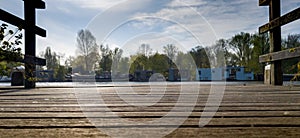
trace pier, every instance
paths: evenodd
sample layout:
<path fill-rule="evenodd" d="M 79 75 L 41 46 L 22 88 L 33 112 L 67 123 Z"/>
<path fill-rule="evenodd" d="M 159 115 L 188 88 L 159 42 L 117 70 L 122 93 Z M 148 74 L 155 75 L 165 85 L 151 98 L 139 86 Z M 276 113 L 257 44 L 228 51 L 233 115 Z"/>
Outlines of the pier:
<path fill-rule="evenodd" d="M 150 125 L 146 126 L 118 125 L 118 122 L 114 122 L 115 117 L 105 116 L 96 116 L 112 120 L 113 123 L 95 127 L 97 125 L 90 122 L 80 107 L 79 103 L 74 90 L 88 93 L 93 90 L 97 89 L 102 96 L 106 104 L 98 104 L 90 105 L 87 112 L 100 112 L 104 107 L 108 107 L 111 111 L 116 113 L 120 118 L 133 121 L 150 120 L 160 118 L 169 112 L 174 107 L 180 93 L 180 85 L 167 85 L 165 93 L 159 102 L 154 105 L 143 108 L 137 108 L 126 103 L 116 95 L 115 87 L 109 85 L 104 87 L 90 88 L 56 87 L 39 87 L 35 89 L 28 90 L 16 87 L 14 88 L 8 88 L 4 87 L 0 88 L 0 131 L 1 137 L 110 137 L 100 130 L 110 128 L 118 134 L 123 128 L 140 128 L 161 132 L 154 128 L 174 127 L 171 121 L 169 126 L 156 126 Z M 227 85 L 225 91 L 221 104 L 216 113 L 207 125 L 203 127 L 199 127 L 199 120 L 206 104 L 210 89 L 210 85 L 198 85 L 200 91 L 198 97 L 197 103 L 193 109 L 193 111 L 182 124 L 166 137 L 300 137 L 300 87 L 278 86 L 268 86 L 261 84 L 237 85 Z M 149 91 L 149 85 L 137 85 L 132 87 L 138 94 L 147 94 Z M 179 119 L 185 111 L 177 110 L 174 114 L 173 119 Z M 94 101 L 98 101 L 97 97 L 85 100 Z M 187 103 L 180 106 L 191 106 Z M 191 94 L 188 92 L 183 92 L 183 94 Z M 129 86 L 117 86 L 120 88 Z M 162 95 L 157 92 L 157 96 Z"/>

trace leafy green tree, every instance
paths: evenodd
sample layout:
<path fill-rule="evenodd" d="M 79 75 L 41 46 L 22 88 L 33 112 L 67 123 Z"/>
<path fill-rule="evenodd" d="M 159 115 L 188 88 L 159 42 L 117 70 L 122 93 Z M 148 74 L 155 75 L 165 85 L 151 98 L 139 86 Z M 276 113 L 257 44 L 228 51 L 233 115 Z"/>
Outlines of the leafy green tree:
<path fill-rule="evenodd" d="M 198 47 L 192 48 L 192 49 L 189 53 L 193 58 L 198 68 L 208 68 L 210 67 L 210 63 L 204 47 L 200 46 L 196 46 Z"/>
<path fill-rule="evenodd" d="M 155 53 L 155 54 L 149 57 L 149 61 L 151 66 L 150 65 L 149 69 L 155 71 L 156 73 L 160 73 L 162 74 L 167 71 L 169 67 L 168 65 L 169 57 L 163 54 Z"/>
<path fill-rule="evenodd" d="M 59 62 L 57 58 L 56 52 L 52 52 L 50 47 L 47 47 L 45 51 L 44 57 L 46 60 L 46 64 L 47 70 L 56 70 L 59 66 Z"/>
<path fill-rule="evenodd" d="M 150 69 L 150 65 L 151 67 L 149 60 L 149 58 L 144 55 L 140 55 L 142 54 L 138 55 L 133 55 L 131 56 L 130 67 L 130 72 L 132 75 L 135 71 L 140 70 L 146 70 Z"/>
<path fill-rule="evenodd" d="M 66 71 L 65 66 L 63 66 L 59 65 L 59 66 L 55 72 L 55 76 L 56 80 L 60 81 L 64 81 L 65 80 L 65 76 L 67 72 L 67 69 Z"/>
<path fill-rule="evenodd" d="M 252 69 L 253 70 L 255 74 L 262 74 L 264 73 L 264 69 L 265 65 L 264 63 L 259 63 L 259 56 L 269 53 L 270 42 L 269 41 L 269 37 L 268 33 L 264 33 L 266 34 L 254 34 L 252 38 L 253 50 L 251 57 L 251 60 L 249 62 L 248 67 Z"/>
<path fill-rule="evenodd" d="M 107 44 L 106 47 L 102 45 L 100 45 L 100 52 L 101 52 L 100 56 L 100 60 L 99 64 L 101 69 L 104 71 L 111 71 L 112 63 L 112 54 L 113 54 L 111 50 L 108 46 Z M 118 53 L 118 50 L 114 51 L 117 53 Z"/>
<path fill-rule="evenodd" d="M 237 60 L 237 64 L 241 66 L 248 66 L 249 61 L 251 60 L 252 50 L 252 45 L 251 41 L 252 37 L 251 34 L 242 32 L 239 34 L 237 34 L 231 38 L 229 42 L 230 50 L 232 50 L 235 55 L 235 57 Z"/>
<path fill-rule="evenodd" d="M 84 73 L 81 71 L 84 71 L 84 64 L 82 63 L 85 63 L 85 58 L 82 56 L 80 55 L 74 58 L 71 58 L 69 62 L 71 63 L 72 68 L 72 72 L 75 73 Z"/>
<path fill-rule="evenodd" d="M 9 25 L 3 24 L 0 27 L 0 61 L 20 61 L 22 58 L 21 48 L 17 48 L 16 46 L 18 46 L 23 43 L 21 41 L 22 37 L 21 28 L 17 28 L 14 32 L 13 30 L 8 30 L 7 32 L 8 26 Z"/>

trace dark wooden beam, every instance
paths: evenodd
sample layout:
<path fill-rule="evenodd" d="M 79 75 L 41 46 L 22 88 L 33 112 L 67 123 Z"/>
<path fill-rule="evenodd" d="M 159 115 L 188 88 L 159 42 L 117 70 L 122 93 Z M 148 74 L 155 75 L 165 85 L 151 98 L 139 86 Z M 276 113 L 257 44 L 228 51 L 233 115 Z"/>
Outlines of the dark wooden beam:
<path fill-rule="evenodd" d="M 46 5 L 44 1 L 40 0 L 23 0 L 24 2 L 27 1 L 31 1 L 31 2 L 34 6 L 35 8 L 40 9 L 45 9 L 46 8 L 45 4 Z"/>
<path fill-rule="evenodd" d="M 297 48 L 292 48 L 290 49 L 277 52 L 266 54 L 259 57 L 259 62 L 261 63 L 268 62 L 272 62 L 282 60 L 289 59 L 293 58 L 300 57 L 300 47 L 295 47 Z"/>
<path fill-rule="evenodd" d="M 260 27 L 259 28 L 259 33 L 261 34 L 273 29 L 277 27 L 285 25 L 296 20 L 300 19 L 300 7 L 296 9 L 291 12 L 288 13 L 271 21 L 271 22 L 264 25 Z"/>
<path fill-rule="evenodd" d="M 24 60 L 23 62 L 28 64 L 33 63 L 37 64 L 35 65 L 45 66 L 46 64 L 46 60 L 41 58 L 35 57 L 36 56 L 25 55 Z"/>
<path fill-rule="evenodd" d="M 271 72 L 270 70 L 271 78 L 271 84 L 274 85 L 281 85 L 283 84 L 283 80 L 282 66 L 282 62 L 280 61 L 275 61 L 271 63 Z M 281 51 L 281 28 L 280 26 L 270 30 L 270 53 Z M 269 15 L 269 20 L 270 22 L 275 19 L 281 16 L 281 5 L 280 0 L 270 0 Z"/>
<path fill-rule="evenodd" d="M 45 37 L 46 37 L 46 30 L 43 29 L 39 27 L 34 25 L 35 26 L 31 27 L 33 25 L 27 24 L 26 24 L 24 20 L 16 16 L 1 9 L 0 10 L 0 20 L 1 20 L 5 22 L 9 23 L 18 27 L 20 27 L 26 30 L 27 29 L 31 29 L 33 28 L 35 33 L 40 36 Z"/>
<path fill-rule="evenodd" d="M 259 6 L 269 6 L 270 2 L 270 0 L 259 0 Z"/>

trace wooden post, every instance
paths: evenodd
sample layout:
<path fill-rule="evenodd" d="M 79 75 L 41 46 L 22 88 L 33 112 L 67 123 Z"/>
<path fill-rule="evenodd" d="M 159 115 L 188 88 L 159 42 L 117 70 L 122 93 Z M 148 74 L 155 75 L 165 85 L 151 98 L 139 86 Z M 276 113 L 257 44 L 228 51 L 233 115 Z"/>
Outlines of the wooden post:
<path fill-rule="evenodd" d="M 36 75 L 35 76 L 36 65 L 46 65 L 46 60 L 44 59 L 39 58 L 35 57 L 36 49 L 36 34 L 42 36 L 42 37 L 46 37 L 46 30 L 43 29 L 36 26 L 35 27 L 36 22 L 35 20 L 36 16 L 35 9 L 45 9 L 45 2 L 41 0 L 23 0 L 24 2 L 24 8 L 25 20 L 24 20 L 9 13 L 1 9 L 0 10 L 0 20 L 7 22 L 16 26 L 21 27 L 25 29 L 25 56 L 23 61 L 25 64 L 25 88 L 35 88 L 35 81 L 34 79 Z"/>
<path fill-rule="evenodd" d="M 281 60 L 277 61 L 271 62 L 271 84 L 274 85 L 282 85 L 283 83 L 283 76 L 281 64 Z M 270 53 L 281 51 L 281 27 L 279 26 L 275 28 L 271 30 L 270 31 Z M 270 22 L 275 19 L 281 16 L 281 13 L 280 0 L 272 0 L 270 1 L 269 14 L 270 14 L 269 18 Z"/>
<path fill-rule="evenodd" d="M 26 21 L 25 25 L 29 27 L 31 29 L 25 29 L 25 55 L 27 55 L 35 57 L 36 49 L 35 47 L 36 43 L 36 38 L 35 33 L 31 26 L 35 25 L 36 24 L 35 17 L 36 16 L 34 4 L 27 0 L 24 0 L 24 7 L 25 21 Z M 34 62 L 30 62 L 32 63 L 25 63 L 25 88 L 35 88 L 35 81 L 29 79 L 35 78 L 35 76 L 36 66 Z M 25 57 L 25 61 L 26 59 L 28 57 Z"/>

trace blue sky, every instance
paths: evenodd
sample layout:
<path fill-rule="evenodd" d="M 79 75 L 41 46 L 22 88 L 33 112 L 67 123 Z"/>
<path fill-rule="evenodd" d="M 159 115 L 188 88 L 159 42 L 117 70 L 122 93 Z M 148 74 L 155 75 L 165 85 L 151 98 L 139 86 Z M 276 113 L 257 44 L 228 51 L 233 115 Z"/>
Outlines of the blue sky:
<path fill-rule="evenodd" d="M 81 29 L 87 28 L 96 36 L 98 44 L 103 42 L 113 47 L 121 47 L 128 54 L 132 54 L 136 51 L 138 46 L 143 43 L 148 43 L 154 51 L 161 51 L 163 46 L 170 43 L 174 44 L 184 51 L 189 50 L 197 45 L 211 46 L 217 39 L 224 38 L 228 38 L 240 32 L 245 32 L 254 33 L 258 31 L 258 27 L 268 22 L 268 7 L 258 7 L 258 0 L 44 0 L 46 3 L 46 10 L 37 10 L 37 24 L 47 30 L 47 38 L 42 38 L 37 35 L 37 55 L 48 46 L 60 54 L 65 56 L 76 55 L 76 38 L 77 32 Z M 23 18 L 23 0 L 0 0 L 0 7 L 3 9 Z M 282 27 L 283 38 L 288 34 L 300 33 L 300 20 Z M 282 15 L 300 6 L 300 1 L 296 0 L 282 0 Z"/>

